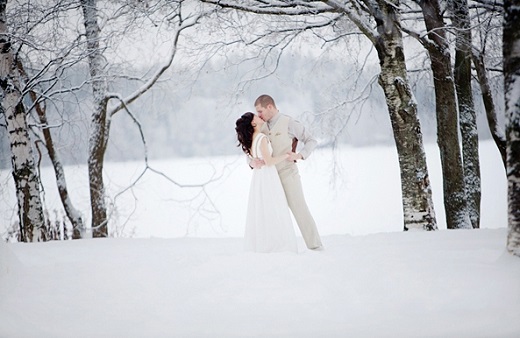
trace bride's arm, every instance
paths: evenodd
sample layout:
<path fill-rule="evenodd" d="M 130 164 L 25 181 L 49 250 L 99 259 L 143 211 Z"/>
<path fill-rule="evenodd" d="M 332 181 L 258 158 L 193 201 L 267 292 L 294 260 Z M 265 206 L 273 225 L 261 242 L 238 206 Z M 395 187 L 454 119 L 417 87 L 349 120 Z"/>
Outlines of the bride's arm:
<path fill-rule="evenodd" d="M 265 165 L 270 166 L 275 165 L 287 159 L 290 156 L 287 154 L 281 155 L 276 157 L 272 157 L 272 155 L 268 147 L 268 141 L 267 137 L 263 137 L 260 142 L 260 150 L 265 163 Z"/>

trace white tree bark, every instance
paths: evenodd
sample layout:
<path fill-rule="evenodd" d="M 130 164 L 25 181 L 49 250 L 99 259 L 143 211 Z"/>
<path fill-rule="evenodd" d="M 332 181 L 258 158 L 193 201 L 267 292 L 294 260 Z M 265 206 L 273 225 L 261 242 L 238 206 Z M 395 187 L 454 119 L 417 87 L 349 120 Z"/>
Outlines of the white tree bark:
<path fill-rule="evenodd" d="M 100 28 L 98 22 L 97 0 L 80 0 L 83 14 L 83 22 L 85 29 L 85 35 L 87 43 L 87 48 L 93 96 L 93 112 L 90 127 L 89 151 L 88 164 L 91 211 L 91 228 L 93 237 L 108 237 L 108 224 L 103 176 L 104 156 L 107 144 L 110 121 L 110 116 L 107 115 L 107 101 L 108 85 L 106 79 L 106 61 L 100 48 Z"/>
<path fill-rule="evenodd" d="M 520 256 L 520 0 L 511 0 L 504 3 L 503 58 L 504 56 L 504 86 L 505 92 L 506 124 L 507 162 L 508 196 L 508 227 L 507 250 L 515 255 Z"/>
<path fill-rule="evenodd" d="M 74 206 L 70 197 L 69 191 L 67 187 L 65 172 L 53 139 L 48 123 L 45 103 L 39 100 L 37 93 L 33 90 L 29 90 L 29 96 L 33 102 L 32 106 L 36 111 L 38 117 L 42 127 L 43 140 L 54 169 L 57 186 L 61 201 L 67 216 L 72 225 L 73 231 L 72 239 L 77 239 L 82 237 L 81 235 L 85 230 L 81 214 Z M 29 77 L 21 61 L 17 61 L 17 68 L 26 84 L 29 82 Z"/>
<path fill-rule="evenodd" d="M 181 32 L 197 24 L 201 18 L 210 12 L 194 10 L 194 13 L 188 14 L 182 12 L 184 1 L 165 2 L 171 6 L 165 12 L 165 21 L 173 22 L 175 26 L 173 34 L 171 50 L 165 63 L 138 89 L 123 99 L 115 106 L 109 109 L 108 104 L 110 99 L 115 98 L 120 99 L 119 94 L 109 93 L 107 81 L 109 76 L 107 68 L 108 64 L 103 54 L 100 42 L 102 38 L 100 26 L 98 22 L 99 17 L 97 4 L 97 0 L 81 0 L 89 64 L 93 96 L 94 110 L 92 115 L 89 145 L 89 157 L 88 161 L 90 193 L 92 216 L 91 228 L 93 237 L 108 237 L 108 218 L 103 177 L 104 158 L 108 142 L 112 115 L 123 109 L 124 105 L 129 105 L 150 89 L 158 81 L 161 76 L 171 65 L 178 50 L 178 43 Z"/>
<path fill-rule="evenodd" d="M 20 234 L 22 242 L 46 241 L 45 222 L 42 203 L 40 193 L 40 180 L 35 165 L 30 137 L 28 131 L 25 109 L 22 102 L 19 79 L 20 75 L 17 70 L 9 38 L 5 12 L 7 0 L 0 0 L 0 89 L 1 108 L 5 116 L 10 144 L 12 160 L 13 176 L 15 183 L 20 225 Z"/>
<path fill-rule="evenodd" d="M 480 170 L 479 147 L 476 116 L 476 112 L 473 100 L 473 93 L 471 83 L 471 65 L 472 55 L 471 50 L 472 38 L 468 4 L 468 0 L 451 0 L 452 13 L 453 13 L 452 21 L 456 29 L 455 61 L 454 70 L 454 75 L 460 119 L 459 126 L 462 142 L 462 154 L 465 192 L 468 211 L 472 227 L 475 228 L 480 228 L 481 181 Z"/>
<path fill-rule="evenodd" d="M 437 226 L 424 148 L 420 124 L 417 114 L 417 105 L 408 81 L 406 64 L 398 11 L 399 1 L 391 3 L 384 1 L 379 1 L 371 4 L 378 10 L 373 12 L 375 13 L 379 36 L 375 45 L 379 56 L 381 71 L 379 78 L 379 82 L 384 91 L 394 133 L 394 137 L 398 153 L 400 167 L 404 225 L 404 230 L 418 229 L 423 230 L 436 230 Z"/>

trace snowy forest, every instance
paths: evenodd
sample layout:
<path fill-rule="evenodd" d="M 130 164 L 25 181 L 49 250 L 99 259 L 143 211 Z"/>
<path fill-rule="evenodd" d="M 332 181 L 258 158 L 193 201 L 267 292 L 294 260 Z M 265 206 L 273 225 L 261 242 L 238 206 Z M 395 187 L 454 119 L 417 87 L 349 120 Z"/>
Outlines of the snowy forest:
<path fill-rule="evenodd" d="M 503 66 L 507 61 L 503 4 L 485 1 L 305 1 L 110 1 L 62 1 L 2 1 L 2 90 L 2 168 L 12 168 L 19 214 L 13 230 L 20 241 L 44 241 L 50 238 L 37 168 L 52 165 L 67 221 L 74 230 L 73 238 L 108 236 L 110 223 L 103 176 L 105 161 L 147 160 L 165 158 L 232 154 L 234 141 L 233 122 L 239 111 L 251 110 L 251 94 L 261 88 L 275 93 L 282 109 L 309 124 L 323 147 L 360 146 L 383 143 L 395 145 L 399 159 L 404 229 L 436 230 L 437 225 L 423 143 L 433 141 L 438 144 L 442 168 L 444 205 L 448 229 L 479 228 L 481 197 L 479 139 L 493 139 L 506 167 L 506 119 L 508 104 L 508 78 Z M 68 193 L 64 165 L 88 164 L 90 212 L 77 210 Z"/>
<path fill-rule="evenodd" d="M 518 337 L 520 330 L 520 41 L 520 0 L 0 0 L 0 337 Z M 255 99 L 263 94 L 272 95 L 280 112 L 300 121 L 319 142 L 311 157 L 297 162 L 306 198 L 325 244 L 318 250 L 308 250 L 298 235 L 298 252 L 260 254 L 244 252 L 242 240 L 252 171 L 236 140 L 235 122 L 245 111 L 255 112 Z"/>

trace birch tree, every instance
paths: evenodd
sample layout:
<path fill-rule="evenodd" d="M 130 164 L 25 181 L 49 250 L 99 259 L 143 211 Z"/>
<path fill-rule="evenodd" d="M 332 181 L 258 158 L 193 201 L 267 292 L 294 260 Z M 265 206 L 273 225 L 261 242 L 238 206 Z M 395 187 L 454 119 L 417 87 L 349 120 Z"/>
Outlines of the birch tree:
<path fill-rule="evenodd" d="M 22 37 L 23 41 L 17 51 L 25 56 L 16 63 L 24 81 L 21 99 L 31 104 L 26 113 L 33 114 L 32 130 L 46 146 L 55 171 L 59 194 L 65 211 L 74 229 L 73 238 L 80 238 L 86 233 L 82 215 L 73 207 L 67 187 L 63 168 L 51 132 L 47 115 L 47 103 L 54 109 L 54 115 L 67 115 L 67 112 L 56 111 L 58 100 L 68 97 L 62 102 L 80 101 L 74 94 L 86 87 L 91 90 L 93 112 L 90 125 L 91 133 L 88 155 L 89 181 L 92 215 L 91 226 L 94 237 L 108 236 L 108 215 L 103 177 L 104 157 L 107 148 L 112 117 L 121 110 L 131 114 L 128 106 L 151 88 L 171 65 L 178 50 L 178 43 L 183 31 L 195 25 L 206 13 L 193 1 L 150 1 L 144 2 L 59 0 L 51 3 L 35 2 L 29 6 L 25 3 L 15 1 L 10 10 L 16 24 L 14 36 Z M 141 29 L 147 24 L 154 28 L 160 27 L 161 33 L 170 32 L 171 38 L 170 51 L 159 65 L 153 64 L 145 77 L 117 73 L 113 70 L 120 65 L 110 59 L 116 49 L 114 42 L 119 43 L 126 33 Z M 90 78 L 74 87 L 65 87 L 63 75 L 67 68 L 88 61 Z M 136 90 L 126 94 L 108 91 L 115 79 L 124 79 L 142 83 Z M 84 31 L 78 31 L 77 23 L 67 18 L 76 18 L 79 14 Z M 84 110 L 91 105 L 84 104 L 73 109 Z M 59 121 L 51 128 L 59 128 Z"/>
<path fill-rule="evenodd" d="M 402 36 L 399 9 L 399 1 L 375 1 L 367 3 L 377 25 L 377 33 L 371 36 L 367 35 L 376 48 L 379 58 L 381 70 L 379 77 L 379 83 L 384 91 L 394 133 L 394 138 L 397 149 L 401 173 L 401 185 L 403 205 L 404 230 L 415 229 L 436 230 L 437 228 L 425 155 L 420 125 L 417 115 L 417 106 L 409 83 Z"/>
<path fill-rule="evenodd" d="M 49 124 L 44 96 L 37 93 L 36 90 L 28 88 L 29 96 L 32 102 L 32 106 L 36 112 L 41 126 L 41 133 L 43 134 L 42 141 L 45 145 L 54 170 L 58 190 L 60 198 L 66 214 L 72 226 L 72 238 L 77 239 L 82 237 L 81 233 L 85 231 L 82 215 L 75 207 L 72 201 L 67 184 L 64 168 L 58 152 L 55 145 L 55 141 L 52 135 Z M 21 61 L 18 61 L 17 67 L 22 77 L 26 83 L 31 82 L 27 73 Z"/>
<path fill-rule="evenodd" d="M 455 87 L 453 70 L 451 62 L 451 55 L 447 37 L 447 32 L 440 3 L 436 0 L 422 1 L 417 1 L 422 11 L 427 33 L 427 38 L 410 32 L 412 36 L 417 37 L 427 50 L 429 54 L 434 81 L 437 123 L 437 141 L 440 151 L 443 181 L 444 205 L 446 212 L 446 221 L 448 229 L 456 229 L 471 228 L 466 200 L 464 176 L 458 133 L 458 118 L 457 97 Z"/>
<path fill-rule="evenodd" d="M 417 115 L 417 106 L 409 83 L 400 27 L 399 1 L 306 1 L 243 1 L 238 3 L 233 1 L 202 0 L 224 8 L 261 15 L 295 17 L 294 22 L 303 22 L 300 31 L 317 29 L 327 24 L 313 25 L 303 18 L 315 18 L 319 15 L 339 15 L 347 17 L 373 45 L 377 51 L 381 68 L 379 82 L 384 92 L 396 144 L 400 167 L 404 230 L 416 229 L 433 230 L 437 228 L 425 155 L 420 124 Z M 288 27 L 279 27 L 279 31 L 286 31 Z M 338 32 L 339 38 L 347 32 Z M 331 26 L 336 20 L 331 20 Z"/>
<path fill-rule="evenodd" d="M 507 163 L 508 195 L 508 227 L 507 250 L 515 255 L 520 256 L 520 0 L 513 0 L 504 2 L 503 45 L 504 72 L 505 106 L 506 111 Z"/>
<path fill-rule="evenodd" d="M 20 75 L 22 100 L 26 103 L 26 112 L 35 145 L 43 144 L 53 166 L 60 199 L 67 217 L 73 229 L 73 238 L 79 238 L 79 232 L 84 231 L 83 216 L 74 206 L 67 185 L 64 168 L 59 153 L 59 149 L 64 147 L 53 136 L 51 130 L 58 130 L 63 127 L 70 112 L 62 112 L 58 110 L 58 105 L 66 106 L 64 96 L 74 99 L 75 93 L 81 90 L 82 85 L 74 87 L 70 85 L 70 81 L 65 74 L 68 70 L 82 60 L 84 56 L 79 51 L 78 40 L 70 39 L 72 35 L 68 23 L 64 18 L 77 11 L 78 4 L 76 0 L 58 0 L 50 3 L 45 1 L 34 1 L 29 7 L 25 2 L 17 1 L 10 1 L 7 14 L 10 21 L 11 33 L 16 39 L 16 67 Z M 46 230 L 51 231 L 52 223 L 50 219 L 46 222 L 50 227 Z M 52 107 L 50 115 L 55 115 L 49 117 L 47 106 Z M 49 233 L 48 240 L 54 237 Z"/>
<path fill-rule="evenodd" d="M 163 15 L 165 24 L 169 24 L 173 26 L 169 55 L 148 80 L 139 88 L 125 97 L 117 93 L 110 93 L 107 80 L 109 76 L 107 59 L 103 53 L 104 48 L 102 44 L 104 40 L 99 22 L 98 0 L 80 0 L 83 17 L 83 24 L 85 28 L 85 36 L 87 48 L 93 98 L 93 108 L 89 144 L 89 156 L 88 163 L 90 196 L 92 215 L 92 221 L 91 226 L 93 237 L 108 237 L 108 218 L 105 191 L 105 185 L 103 179 L 104 158 L 107 146 L 112 118 L 115 114 L 147 92 L 159 79 L 164 72 L 170 67 L 178 50 L 179 39 L 183 31 L 197 24 L 207 13 L 198 7 L 193 8 L 189 1 L 156 2 L 153 9 Z M 114 106 L 109 105 L 111 99 L 115 99 Z M 144 10 L 145 7 L 136 9 Z"/>
<path fill-rule="evenodd" d="M 98 9 L 96 0 L 80 0 L 83 16 L 83 22 L 85 29 L 85 35 L 87 46 L 87 50 L 93 97 L 93 111 L 91 121 L 91 127 L 89 145 L 88 167 L 92 223 L 91 224 L 91 229 L 93 237 L 108 237 L 107 214 L 105 195 L 105 188 L 103 178 L 104 155 L 106 150 L 110 122 L 110 118 L 107 114 L 108 92 L 107 73 L 107 65 L 106 60 L 100 47 L 100 28 L 98 22 Z"/>
<path fill-rule="evenodd" d="M 476 114 L 475 106 L 473 100 L 473 94 L 471 82 L 472 38 L 469 11 L 468 0 L 451 0 L 452 21 L 455 28 L 455 34 L 456 38 L 455 47 L 455 53 L 454 76 L 459 114 L 460 120 L 459 125 L 462 142 L 462 152 L 465 195 L 471 224 L 473 228 L 480 228 L 480 220 L 481 184 L 479 150 L 478 136 Z"/>
<path fill-rule="evenodd" d="M 45 222 L 42 202 L 40 194 L 40 179 L 36 170 L 26 116 L 26 110 L 22 100 L 22 95 L 20 83 L 20 76 L 16 63 L 16 58 L 10 39 L 6 14 L 7 0 L 0 0 L 0 95 L 2 112 L 5 116 L 12 157 L 12 166 L 17 198 L 21 240 L 26 242 L 45 241 Z"/>

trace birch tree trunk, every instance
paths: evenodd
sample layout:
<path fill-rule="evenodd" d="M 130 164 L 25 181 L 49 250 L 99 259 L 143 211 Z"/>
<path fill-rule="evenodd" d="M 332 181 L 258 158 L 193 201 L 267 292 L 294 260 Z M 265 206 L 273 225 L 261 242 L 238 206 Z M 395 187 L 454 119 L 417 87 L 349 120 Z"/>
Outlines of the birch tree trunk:
<path fill-rule="evenodd" d="M 20 77 L 15 63 L 8 32 L 6 18 L 6 0 L 0 0 L 0 90 L 1 108 L 5 116 L 12 158 L 12 166 L 17 198 L 21 240 L 27 242 L 46 241 L 45 221 L 40 191 L 40 180 L 36 168 L 33 155 L 32 145 L 28 131 L 25 109 L 23 105 L 20 89 Z"/>
<path fill-rule="evenodd" d="M 508 188 L 508 227 L 507 250 L 515 255 L 520 256 L 520 0 L 504 1 L 503 49 L 504 70 L 505 107 L 506 111 L 507 168 Z"/>
<path fill-rule="evenodd" d="M 425 1 L 421 0 L 419 4 L 422 10 L 429 38 L 432 43 L 427 43 L 426 47 L 429 53 L 434 81 L 437 122 L 437 135 L 440 152 L 443 180 L 444 204 L 446 213 L 447 229 L 471 228 L 465 196 L 464 177 L 458 137 L 458 119 L 457 102 L 450 53 L 446 38 L 445 27 L 438 0 Z"/>
<path fill-rule="evenodd" d="M 398 0 L 391 4 L 380 0 L 379 7 L 382 20 L 376 20 L 379 36 L 375 45 L 379 57 L 381 70 L 379 77 L 379 83 L 384 91 L 399 159 L 401 180 L 404 227 L 405 231 L 412 229 L 437 230 L 437 227 L 424 149 L 420 124 L 417 115 L 417 105 L 409 84 L 403 47 L 402 35 L 399 28 L 400 22 L 396 9 L 399 5 Z"/>
<path fill-rule="evenodd" d="M 104 158 L 107 146 L 112 116 L 136 100 L 153 87 L 164 73 L 171 65 L 177 53 L 179 40 L 182 32 L 198 24 L 200 19 L 212 13 L 211 11 L 196 10 L 192 12 L 183 13 L 183 0 L 166 2 L 162 6 L 158 6 L 156 10 L 165 14 L 164 20 L 175 27 L 171 39 L 171 47 L 167 59 L 142 86 L 124 98 L 115 93 L 109 94 L 107 82 L 107 63 L 101 51 L 100 41 L 101 37 L 98 17 L 97 0 L 81 0 L 89 61 L 89 65 L 94 101 L 94 110 L 91 122 L 91 133 L 89 143 L 89 157 L 88 161 L 90 190 L 92 214 L 92 231 L 94 237 L 108 237 L 108 222 L 104 188 L 103 175 Z M 108 103 L 111 98 L 121 100 L 119 104 L 109 110 Z"/>
<path fill-rule="evenodd" d="M 83 13 L 83 21 L 85 28 L 89 65 L 94 102 L 89 143 L 89 153 L 88 162 L 90 197 L 92 218 L 91 228 L 93 237 L 108 237 L 108 224 L 103 176 L 104 156 L 107 144 L 110 120 L 110 116 L 107 115 L 107 99 L 108 86 L 106 80 L 106 62 L 102 54 L 100 47 L 100 29 L 98 23 L 97 0 L 80 0 Z"/>
<path fill-rule="evenodd" d="M 77 239 L 82 238 L 81 234 L 85 231 L 82 216 L 74 206 L 71 200 L 67 186 L 64 168 L 54 145 L 54 141 L 48 123 L 45 105 L 38 101 L 38 97 L 34 90 L 30 90 L 29 95 L 34 104 L 35 109 L 42 127 L 42 132 L 46 148 L 50 159 L 54 169 L 57 186 L 60 198 L 66 214 L 73 228 L 72 238 Z M 27 83 L 29 79 L 21 60 L 17 62 L 17 67 L 21 75 Z"/>
<path fill-rule="evenodd" d="M 467 0 L 452 0 L 452 5 L 453 17 L 452 21 L 456 29 L 455 63 L 454 74 L 460 120 L 460 129 L 462 141 L 462 153 L 463 163 L 464 183 L 467 207 L 472 228 L 480 228 L 481 186 L 481 182 L 479 156 L 479 147 L 476 115 L 471 84 L 471 47 L 472 43 L 470 22 L 468 4 Z"/>

